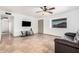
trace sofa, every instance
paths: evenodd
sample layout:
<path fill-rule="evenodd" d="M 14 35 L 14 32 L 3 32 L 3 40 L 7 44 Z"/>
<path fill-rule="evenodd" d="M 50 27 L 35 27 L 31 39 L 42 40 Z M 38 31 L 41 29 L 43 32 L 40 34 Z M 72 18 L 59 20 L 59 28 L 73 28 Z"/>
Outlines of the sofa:
<path fill-rule="evenodd" d="M 76 33 L 68 32 L 64 34 L 65 36 L 65 38 L 60 39 L 62 38 L 55 38 L 54 42 L 55 40 L 55 52 L 58 53 L 79 53 L 79 31 L 78 29 Z"/>
<path fill-rule="evenodd" d="M 55 53 L 79 53 L 79 43 L 78 42 L 70 41 L 69 40 L 56 38 L 54 41 L 55 41 Z"/>

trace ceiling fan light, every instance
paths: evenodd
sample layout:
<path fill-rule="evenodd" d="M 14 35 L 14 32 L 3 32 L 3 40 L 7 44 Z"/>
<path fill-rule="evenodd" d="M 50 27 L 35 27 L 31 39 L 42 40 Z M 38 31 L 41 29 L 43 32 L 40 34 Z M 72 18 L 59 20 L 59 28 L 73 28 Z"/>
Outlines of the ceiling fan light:
<path fill-rule="evenodd" d="M 41 15 L 49 15 L 49 13 L 47 12 L 42 12 Z"/>

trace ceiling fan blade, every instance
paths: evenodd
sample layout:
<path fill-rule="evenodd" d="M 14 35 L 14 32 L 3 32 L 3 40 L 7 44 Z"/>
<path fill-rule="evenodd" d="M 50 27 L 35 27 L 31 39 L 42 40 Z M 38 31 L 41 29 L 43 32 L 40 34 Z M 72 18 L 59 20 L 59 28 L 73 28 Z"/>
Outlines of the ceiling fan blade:
<path fill-rule="evenodd" d="M 36 11 L 36 13 L 39 13 L 43 11 L 41 11 Z"/>
<path fill-rule="evenodd" d="M 39 7 L 42 9 L 43 9 L 43 7 Z"/>
<path fill-rule="evenodd" d="M 47 11 L 48 13 L 53 14 L 53 12 Z"/>
<path fill-rule="evenodd" d="M 54 7 L 50 8 L 47 10 L 52 10 L 56 8 Z"/>

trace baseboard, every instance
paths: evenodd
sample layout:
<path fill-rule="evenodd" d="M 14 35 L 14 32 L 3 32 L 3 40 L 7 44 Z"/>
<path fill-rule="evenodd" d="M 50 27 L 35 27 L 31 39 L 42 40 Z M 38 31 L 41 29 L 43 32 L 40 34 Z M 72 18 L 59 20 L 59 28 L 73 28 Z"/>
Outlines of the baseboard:
<path fill-rule="evenodd" d="M 58 37 L 62 37 L 60 36 L 50 34 L 45 34 L 48 35 Z"/>
<path fill-rule="evenodd" d="M 36 33 L 38 34 L 42 34 L 51 36 L 60 37 L 62 36 L 53 35 L 51 34 L 41 33 Z"/>

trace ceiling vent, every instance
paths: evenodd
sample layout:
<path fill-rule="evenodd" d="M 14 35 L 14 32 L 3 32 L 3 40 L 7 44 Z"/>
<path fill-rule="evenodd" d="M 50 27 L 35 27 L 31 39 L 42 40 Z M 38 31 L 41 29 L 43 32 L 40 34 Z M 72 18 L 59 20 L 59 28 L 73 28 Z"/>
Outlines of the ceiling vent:
<path fill-rule="evenodd" d="M 6 13 L 5 14 L 10 15 L 12 14 L 8 12 L 4 12 Z"/>

